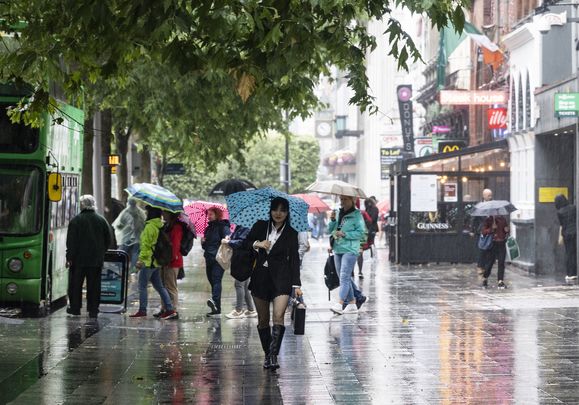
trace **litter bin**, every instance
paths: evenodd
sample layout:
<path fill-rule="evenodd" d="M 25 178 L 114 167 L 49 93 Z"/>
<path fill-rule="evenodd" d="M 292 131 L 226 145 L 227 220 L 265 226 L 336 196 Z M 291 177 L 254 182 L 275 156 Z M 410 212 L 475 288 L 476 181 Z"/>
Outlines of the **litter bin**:
<path fill-rule="evenodd" d="M 129 257 L 127 253 L 121 250 L 108 250 L 106 253 L 101 275 L 101 286 L 100 305 L 99 309 L 101 312 L 114 313 L 124 313 L 127 309 L 127 293 L 129 269 Z"/>

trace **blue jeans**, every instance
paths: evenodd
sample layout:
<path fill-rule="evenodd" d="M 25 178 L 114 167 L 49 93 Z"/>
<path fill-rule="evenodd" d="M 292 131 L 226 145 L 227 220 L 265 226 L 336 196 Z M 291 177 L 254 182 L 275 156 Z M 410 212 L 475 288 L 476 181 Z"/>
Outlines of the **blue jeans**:
<path fill-rule="evenodd" d="M 207 278 L 210 283 L 212 290 L 212 299 L 218 309 L 221 310 L 221 300 L 222 284 L 222 280 L 224 273 L 223 269 L 216 260 L 215 257 L 211 257 L 205 256 L 206 264 L 206 274 Z"/>
<path fill-rule="evenodd" d="M 122 245 L 118 248 L 125 252 L 129 255 L 129 271 L 135 268 L 136 262 L 137 262 L 140 249 L 140 243 L 134 243 L 136 244 L 128 245 Z"/>
<path fill-rule="evenodd" d="M 170 312 L 174 309 L 172 305 L 170 297 L 161 280 L 160 270 L 156 268 L 142 267 L 139 272 L 139 311 L 146 311 L 148 303 L 148 292 L 147 290 L 149 279 L 153 286 L 160 296 L 163 303 L 163 307 Z"/>
<path fill-rule="evenodd" d="M 340 279 L 339 297 L 342 302 L 347 303 L 355 299 L 354 290 L 354 286 L 359 293 L 359 291 L 352 279 L 352 273 L 356 264 L 358 255 L 350 253 L 340 254 L 335 253 L 334 258 L 336 269 L 339 275 Z"/>

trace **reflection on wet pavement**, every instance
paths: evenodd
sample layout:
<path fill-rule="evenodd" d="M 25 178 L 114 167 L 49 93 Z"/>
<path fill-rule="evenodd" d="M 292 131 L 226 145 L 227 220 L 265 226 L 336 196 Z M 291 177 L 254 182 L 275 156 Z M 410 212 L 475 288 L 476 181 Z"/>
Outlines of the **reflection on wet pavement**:
<path fill-rule="evenodd" d="M 0 322 L 0 403 L 11 402 L 17 404 L 45 403 L 120 404 L 128 403 L 267 404 L 511 404 L 579 403 L 579 288 L 556 281 L 538 279 L 507 271 L 509 289 L 498 291 L 495 284 L 486 291 L 478 287 L 473 266 L 442 265 L 397 267 L 387 263 L 387 249 L 378 249 L 374 258 L 365 257 L 365 279 L 359 281 L 370 300 L 358 315 L 337 316 L 331 313 L 322 277 L 325 258 L 324 245 L 313 240 L 313 250 L 306 256 L 302 278 L 308 307 L 305 337 L 293 335 L 289 322 L 280 357 L 281 369 L 275 372 L 261 369 L 263 357 L 254 319 L 207 319 L 205 302 L 210 292 L 197 246 L 180 287 L 181 304 L 179 321 L 158 321 L 151 316 L 144 319 L 130 319 L 124 315 L 101 314 L 97 323 L 87 323 L 87 317 L 67 318 L 64 308 L 43 319 L 24 319 L 20 322 Z M 232 279 L 226 275 L 223 300 L 225 313 L 233 306 L 234 292 Z M 134 308 L 136 298 L 133 294 L 130 311 Z"/>

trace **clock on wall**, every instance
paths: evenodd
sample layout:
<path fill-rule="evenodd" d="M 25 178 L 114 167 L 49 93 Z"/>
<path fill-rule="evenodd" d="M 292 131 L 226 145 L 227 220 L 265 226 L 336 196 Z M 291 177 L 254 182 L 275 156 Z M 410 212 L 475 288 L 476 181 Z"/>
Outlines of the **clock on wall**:
<path fill-rule="evenodd" d="M 319 121 L 316 125 L 316 135 L 320 137 L 327 137 L 331 135 L 332 131 L 332 123 L 328 121 Z"/>

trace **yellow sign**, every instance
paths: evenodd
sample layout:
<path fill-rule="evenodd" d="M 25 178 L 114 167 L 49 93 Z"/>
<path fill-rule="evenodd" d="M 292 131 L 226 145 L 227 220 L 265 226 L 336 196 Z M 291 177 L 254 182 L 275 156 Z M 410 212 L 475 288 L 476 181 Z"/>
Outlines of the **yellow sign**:
<path fill-rule="evenodd" d="M 110 166 L 120 165 L 120 156 L 117 154 L 112 154 L 108 156 L 108 162 Z"/>
<path fill-rule="evenodd" d="M 539 187 L 539 203 L 553 203 L 557 195 L 561 194 L 568 198 L 568 187 Z"/>
<path fill-rule="evenodd" d="M 442 153 L 451 153 L 449 152 L 459 151 L 461 148 L 457 145 L 447 145 L 443 147 Z"/>
<path fill-rule="evenodd" d="M 111 166 L 111 174 L 116 174 L 118 173 L 117 171 L 117 167 L 119 166 L 113 165 L 115 166 Z"/>

